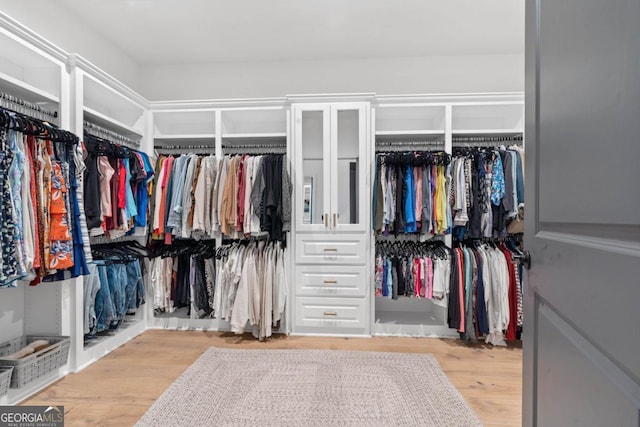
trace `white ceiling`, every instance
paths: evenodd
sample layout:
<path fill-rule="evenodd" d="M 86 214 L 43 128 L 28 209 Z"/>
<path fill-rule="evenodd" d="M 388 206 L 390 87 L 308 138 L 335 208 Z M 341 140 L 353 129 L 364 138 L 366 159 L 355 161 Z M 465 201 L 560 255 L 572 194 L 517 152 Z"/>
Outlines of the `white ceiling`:
<path fill-rule="evenodd" d="M 336 59 L 484 54 L 522 54 L 524 50 L 524 0 L 108 0 L 60 0 L 97 32 L 109 40 L 140 65 L 158 65 L 256 61 L 316 60 Z"/>

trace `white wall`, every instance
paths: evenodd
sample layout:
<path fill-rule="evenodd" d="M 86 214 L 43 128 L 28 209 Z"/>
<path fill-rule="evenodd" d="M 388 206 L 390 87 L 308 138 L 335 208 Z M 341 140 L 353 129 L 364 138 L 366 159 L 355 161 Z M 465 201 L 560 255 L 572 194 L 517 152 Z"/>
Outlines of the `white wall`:
<path fill-rule="evenodd" d="M 68 10 L 53 0 L 0 0 L 0 10 L 38 34 L 70 53 L 77 53 L 104 70 L 131 88 L 139 91 L 140 75 L 140 68 L 138 64 L 113 44 L 86 25 L 78 15 Z M 114 23 L 114 31 L 117 31 L 117 23 Z"/>
<path fill-rule="evenodd" d="M 141 71 L 144 78 L 141 84 L 142 93 L 151 100 L 250 98 L 282 96 L 289 94 L 374 92 L 378 94 L 411 94 L 524 91 L 524 55 L 510 55 L 448 56 L 413 58 L 382 58 L 324 61 L 266 62 L 227 63 L 200 65 L 192 64 L 142 67 Z"/>

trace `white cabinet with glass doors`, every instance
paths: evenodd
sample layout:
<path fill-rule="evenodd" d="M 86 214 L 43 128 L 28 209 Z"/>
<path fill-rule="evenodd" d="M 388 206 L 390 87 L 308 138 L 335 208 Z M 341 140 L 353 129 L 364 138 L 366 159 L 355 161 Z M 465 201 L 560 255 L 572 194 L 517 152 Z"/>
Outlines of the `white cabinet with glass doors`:
<path fill-rule="evenodd" d="M 295 298 L 293 310 L 293 333 L 314 334 L 365 335 L 370 333 L 369 315 L 368 269 L 362 267 L 368 264 L 370 235 L 367 231 L 369 227 L 369 186 L 370 104 L 366 102 L 338 102 L 334 103 L 297 103 L 293 105 L 293 123 L 295 170 L 294 176 L 295 254 L 295 276 Z"/>

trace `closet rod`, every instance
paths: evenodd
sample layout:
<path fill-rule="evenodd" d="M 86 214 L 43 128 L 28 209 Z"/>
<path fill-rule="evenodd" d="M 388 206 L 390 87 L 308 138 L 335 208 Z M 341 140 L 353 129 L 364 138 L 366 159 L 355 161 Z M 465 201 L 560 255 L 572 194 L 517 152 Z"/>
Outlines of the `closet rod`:
<path fill-rule="evenodd" d="M 191 145 L 193 144 L 185 145 L 184 144 L 174 145 L 176 144 L 168 145 L 159 144 L 154 147 L 156 150 L 173 149 L 207 149 L 214 150 L 215 146 L 209 144 Z"/>
<path fill-rule="evenodd" d="M 223 145 L 222 148 L 225 149 L 246 148 L 252 149 L 253 148 L 286 148 L 286 143 L 281 143 L 283 144 L 243 144 Z"/>
<path fill-rule="evenodd" d="M 523 135 L 510 135 L 508 136 L 479 136 L 457 137 L 453 137 L 452 140 L 453 143 L 479 143 L 502 142 L 523 142 Z"/>
<path fill-rule="evenodd" d="M 452 148 L 472 148 L 493 147 L 498 147 L 503 146 L 508 143 L 511 143 L 511 145 L 521 145 L 523 140 L 505 140 L 503 141 L 488 141 L 466 142 L 460 142 L 456 141 L 452 143 Z"/>
<path fill-rule="evenodd" d="M 139 238 L 143 238 L 146 236 L 127 235 L 115 238 L 111 238 L 107 236 L 104 235 L 100 236 L 90 236 L 90 244 L 93 245 L 106 244 L 123 242 L 130 241 L 134 241 Z"/>
<path fill-rule="evenodd" d="M 58 115 L 57 111 L 50 111 L 43 108 L 39 105 L 31 102 L 26 101 L 13 95 L 4 92 L 0 92 L 0 106 L 12 111 L 29 116 L 30 116 L 43 121 L 52 121 L 57 124 Z"/>
<path fill-rule="evenodd" d="M 376 147 L 384 147 L 407 146 L 423 146 L 427 145 L 436 146 L 444 145 L 444 141 L 389 141 L 385 142 L 379 141 L 381 142 L 376 142 Z"/>
<path fill-rule="evenodd" d="M 131 148 L 139 149 L 140 142 L 120 134 L 91 122 L 85 120 L 83 123 L 85 133 L 101 138 L 111 141 L 115 140 L 123 143 Z"/>
<path fill-rule="evenodd" d="M 201 147 L 188 146 L 190 147 L 156 147 L 155 149 L 157 153 L 162 154 L 215 154 L 215 147 L 199 146 Z"/>

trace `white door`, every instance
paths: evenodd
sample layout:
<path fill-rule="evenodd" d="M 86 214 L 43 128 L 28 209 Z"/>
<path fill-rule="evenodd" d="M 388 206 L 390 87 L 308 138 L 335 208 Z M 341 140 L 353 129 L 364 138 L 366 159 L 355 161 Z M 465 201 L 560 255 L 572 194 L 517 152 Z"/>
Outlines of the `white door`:
<path fill-rule="evenodd" d="M 639 426 L 640 420 L 640 133 L 640 1 L 618 0 L 527 0 L 526 36 L 526 244 L 531 253 L 532 265 L 526 284 L 525 306 L 523 424 L 527 426 Z"/>

